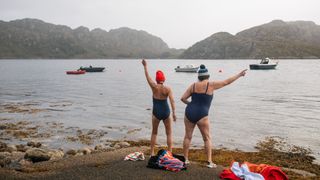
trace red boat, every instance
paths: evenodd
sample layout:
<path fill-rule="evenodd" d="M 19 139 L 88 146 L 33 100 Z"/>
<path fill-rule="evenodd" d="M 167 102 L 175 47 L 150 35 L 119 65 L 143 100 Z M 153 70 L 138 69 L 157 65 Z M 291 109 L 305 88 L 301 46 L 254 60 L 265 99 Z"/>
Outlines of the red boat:
<path fill-rule="evenodd" d="M 66 74 L 71 74 L 76 75 L 80 74 L 84 74 L 87 72 L 84 70 L 77 70 L 75 71 L 66 71 Z"/>

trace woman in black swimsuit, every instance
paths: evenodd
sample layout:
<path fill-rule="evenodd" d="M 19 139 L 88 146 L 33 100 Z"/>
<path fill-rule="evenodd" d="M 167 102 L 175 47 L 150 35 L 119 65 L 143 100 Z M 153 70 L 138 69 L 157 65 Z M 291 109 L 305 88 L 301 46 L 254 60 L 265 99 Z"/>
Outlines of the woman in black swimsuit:
<path fill-rule="evenodd" d="M 191 84 L 184 94 L 181 99 L 187 106 L 185 112 L 185 116 L 184 120 L 185 124 L 185 135 L 184 139 L 183 146 L 184 155 L 186 159 L 186 164 L 190 163 L 189 162 L 188 157 L 189 148 L 191 141 L 194 128 L 197 125 L 202 135 L 204 141 L 208 164 L 207 163 L 207 167 L 212 168 L 217 166 L 212 162 L 211 152 L 212 150 L 210 130 L 209 128 L 210 126 L 208 116 L 209 111 L 214 91 L 223 87 L 233 82 L 239 78 L 245 75 L 246 70 L 241 71 L 240 73 L 227 79 L 223 81 L 209 81 L 210 76 L 205 66 L 201 65 L 198 73 L 198 77 L 199 81 Z M 191 97 L 191 101 L 187 101 L 189 97 Z"/>
<path fill-rule="evenodd" d="M 175 105 L 173 96 L 172 91 L 169 87 L 165 86 L 164 85 L 165 77 L 162 71 L 157 71 L 156 76 L 156 84 L 149 75 L 147 67 L 147 63 L 145 60 L 141 60 L 144 67 L 144 70 L 147 81 L 152 91 L 153 95 L 153 108 L 152 123 L 151 146 L 151 156 L 154 156 L 154 147 L 155 147 L 158 128 L 160 122 L 162 119 L 166 130 L 168 150 L 172 152 L 172 125 L 169 106 L 167 100 L 169 96 L 169 98 L 172 110 L 173 121 L 176 121 L 175 109 Z"/>

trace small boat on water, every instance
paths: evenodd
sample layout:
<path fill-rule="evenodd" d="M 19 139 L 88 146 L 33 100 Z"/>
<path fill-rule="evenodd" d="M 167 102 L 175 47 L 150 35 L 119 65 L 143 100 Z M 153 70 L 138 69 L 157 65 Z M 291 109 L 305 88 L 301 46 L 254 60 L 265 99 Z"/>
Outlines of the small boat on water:
<path fill-rule="evenodd" d="M 82 67 L 82 65 L 79 69 L 79 70 L 83 70 L 87 72 L 101 72 L 106 68 L 104 67 L 91 67 L 93 66 L 86 67 Z"/>
<path fill-rule="evenodd" d="M 66 71 L 66 74 L 71 75 L 75 75 L 84 74 L 87 72 L 83 70 L 76 70 L 74 71 Z"/>
<path fill-rule="evenodd" d="M 263 58 L 259 64 L 251 64 L 249 65 L 251 70 L 262 70 L 275 69 L 278 64 L 278 61 L 276 62 L 272 60 L 269 58 L 264 58 L 264 60 Z"/>
<path fill-rule="evenodd" d="M 189 65 L 187 65 L 183 67 L 177 66 L 175 69 L 176 72 L 197 72 L 199 68 L 199 66 Z"/>

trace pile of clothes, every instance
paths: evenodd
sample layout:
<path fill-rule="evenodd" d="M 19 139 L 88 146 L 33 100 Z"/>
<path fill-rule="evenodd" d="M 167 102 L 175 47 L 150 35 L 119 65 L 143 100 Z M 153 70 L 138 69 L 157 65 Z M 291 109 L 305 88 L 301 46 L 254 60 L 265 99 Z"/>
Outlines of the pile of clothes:
<path fill-rule="evenodd" d="M 163 150 L 159 150 L 156 156 L 151 156 L 148 162 L 148 163 L 147 167 L 150 168 L 158 169 L 162 169 L 171 171 L 176 172 L 183 170 L 186 170 L 185 158 L 182 156 L 173 154 L 169 151 L 165 150 L 161 149 Z"/>
<path fill-rule="evenodd" d="M 250 162 L 245 162 L 240 165 L 238 162 L 233 162 L 231 166 L 227 169 L 223 170 L 220 176 L 221 179 L 234 180 L 239 180 L 243 179 L 248 180 L 288 180 L 288 178 L 284 172 L 278 167 L 265 164 L 258 164 L 260 165 L 249 163 Z"/>

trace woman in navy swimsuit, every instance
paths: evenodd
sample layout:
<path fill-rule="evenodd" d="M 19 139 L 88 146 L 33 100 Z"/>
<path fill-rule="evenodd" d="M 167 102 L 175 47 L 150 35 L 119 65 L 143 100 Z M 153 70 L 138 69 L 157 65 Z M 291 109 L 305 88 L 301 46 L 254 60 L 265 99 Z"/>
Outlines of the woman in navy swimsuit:
<path fill-rule="evenodd" d="M 183 146 L 184 155 L 186 159 L 186 164 L 190 163 L 189 162 L 188 157 L 189 148 L 191 141 L 194 128 L 197 125 L 202 135 L 204 141 L 208 164 L 207 163 L 207 167 L 212 168 L 217 166 L 212 162 L 211 154 L 212 148 L 210 131 L 209 127 L 210 127 L 208 116 L 209 111 L 214 91 L 232 83 L 233 82 L 246 74 L 246 70 L 241 71 L 240 73 L 227 79 L 223 81 L 209 81 L 210 76 L 207 69 L 206 69 L 205 65 L 201 65 L 198 73 L 198 77 L 199 81 L 192 84 L 189 87 L 183 95 L 181 99 L 187 106 L 185 110 L 185 116 L 184 120 L 185 126 L 185 135 L 184 139 Z M 191 97 L 191 101 L 187 101 L 189 97 Z"/>
<path fill-rule="evenodd" d="M 162 71 L 157 71 L 156 74 L 156 84 L 149 75 L 147 67 L 147 62 L 144 60 L 142 60 L 142 65 L 143 63 L 146 78 L 148 83 L 151 88 L 153 95 L 153 108 L 152 123 L 151 146 L 151 156 L 154 156 L 154 147 L 155 147 L 158 128 L 160 122 L 162 119 L 166 130 L 168 150 L 172 152 L 172 126 L 169 106 L 167 100 L 169 96 L 169 98 L 172 110 L 173 121 L 176 121 L 175 109 L 175 105 L 172 90 L 168 87 L 163 84 L 165 81 L 165 77 Z"/>

